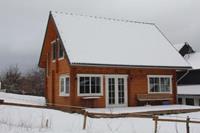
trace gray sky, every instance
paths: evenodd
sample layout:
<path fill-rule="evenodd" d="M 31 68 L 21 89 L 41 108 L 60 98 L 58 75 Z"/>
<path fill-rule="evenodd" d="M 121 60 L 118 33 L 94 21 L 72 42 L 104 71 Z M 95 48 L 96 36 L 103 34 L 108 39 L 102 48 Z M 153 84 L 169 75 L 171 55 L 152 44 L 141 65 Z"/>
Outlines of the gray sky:
<path fill-rule="evenodd" d="M 165 34 L 171 42 L 175 44 L 180 43 L 187 41 L 198 51 L 200 51 L 200 0 L 0 0 L 0 37 L 1 35 L 0 44 L 0 71 L 4 70 L 7 66 L 18 64 L 21 69 L 26 70 L 37 65 L 39 58 L 47 22 L 48 16 L 50 10 L 57 11 L 69 12 L 78 13 L 89 15 L 103 16 L 108 17 L 126 19 L 156 23 L 159 27 Z"/>

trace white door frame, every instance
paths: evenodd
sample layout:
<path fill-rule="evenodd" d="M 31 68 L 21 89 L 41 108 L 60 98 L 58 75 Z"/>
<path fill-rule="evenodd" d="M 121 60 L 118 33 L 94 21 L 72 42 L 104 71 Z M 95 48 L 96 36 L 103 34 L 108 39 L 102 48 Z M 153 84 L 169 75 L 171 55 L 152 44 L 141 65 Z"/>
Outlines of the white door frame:
<path fill-rule="evenodd" d="M 106 103 L 106 107 L 127 107 L 128 105 L 128 101 L 127 103 L 128 99 L 128 75 L 117 75 L 113 74 L 111 75 L 105 75 L 105 88 L 106 86 L 105 90 L 106 88 L 105 92 L 106 94 L 106 100 L 105 98 Z M 109 96 L 108 91 L 109 87 L 108 80 L 109 78 L 113 78 L 115 79 L 115 102 L 118 102 L 113 105 L 109 105 Z M 124 104 L 119 104 L 118 101 L 118 82 L 116 82 L 116 80 L 119 78 L 123 78 L 124 80 Z"/>

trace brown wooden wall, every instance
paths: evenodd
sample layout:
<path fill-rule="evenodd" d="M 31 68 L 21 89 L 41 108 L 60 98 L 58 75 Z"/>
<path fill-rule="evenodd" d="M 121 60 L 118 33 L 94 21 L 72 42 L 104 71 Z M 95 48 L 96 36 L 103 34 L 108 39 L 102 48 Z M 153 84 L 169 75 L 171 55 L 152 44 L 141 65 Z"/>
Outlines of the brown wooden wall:
<path fill-rule="evenodd" d="M 59 96 L 59 76 L 62 74 L 69 74 L 70 76 L 70 66 L 68 61 L 66 57 L 66 55 L 64 59 L 61 60 L 57 59 L 54 63 L 52 60 L 52 51 L 51 42 L 59 38 L 54 22 L 52 18 L 50 18 L 48 25 L 45 39 L 44 43 L 43 54 L 41 55 L 44 58 L 43 65 L 45 65 L 45 70 L 47 67 L 47 57 L 48 59 L 48 75 L 46 75 L 46 80 L 45 93 L 48 104 L 49 103 L 59 104 L 70 105 L 70 97 L 63 97 Z"/>
<path fill-rule="evenodd" d="M 173 98 L 173 102 L 172 100 L 171 103 L 176 103 L 176 78 L 175 80 L 176 75 L 176 71 L 174 70 L 164 69 L 166 70 L 160 69 L 142 69 L 134 68 L 130 69 L 116 68 L 111 68 L 93 67 L 72 67 L 71 70 L 71 78 L 75 80 L 72 83 L 71 81 L 71 86 L 73 90 L 73 99 L 74 99 L 72 104 L 75 105 L 79 106 L 81 102 L 81 97 L 77 96 L 77 74 L 127 74 L 128 76 L 128 106 L 136 106 L 137 104 L 136 94 L 148 94 L 148 86 L 147 75 L 172 75 L 173 77 L 172 81 L 173 91 L 173 95 L 170 96 Z M 95 100 L 95 103 L 96 107 L 105 107 L 105 76 L 103 79 L 104 84 L 103 91 L 103 96 L 97 100 Z"/>

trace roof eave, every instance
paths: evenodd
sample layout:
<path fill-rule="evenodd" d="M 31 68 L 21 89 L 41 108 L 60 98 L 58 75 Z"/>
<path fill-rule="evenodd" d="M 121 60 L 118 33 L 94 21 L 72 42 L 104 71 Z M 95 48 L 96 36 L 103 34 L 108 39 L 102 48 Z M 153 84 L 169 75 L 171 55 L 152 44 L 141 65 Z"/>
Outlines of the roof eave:
<path fill-rule="evenodd" d="M 44 36 L 43 42 L 42 45 L 42 49 L 40 53 L 40 57 L 38 62 L 38 66 L 41 68 L 45 68 L 41 65 L 41 59 L 44 48 L 44 45 L 47 33 L 49 21 L 50 21 L 51 14 L 51 10 L 49 13 L 49 16 L 47 22 L 46 30 Z"/>
<path fill-rule="evenodd" d="M 153 69 L 151 68 L 158 69 L 168 69 L 183 70 L 187 70 L 192 68 L 193 67 L 185 66 L 159 66 L 143 65 L 127 65 L 111 64 L 102 64 L 86 63 L 71 63 L 71 66 L 75 66 L 88 67 L 108 67 L 123 68 L 149 68 Z"/>

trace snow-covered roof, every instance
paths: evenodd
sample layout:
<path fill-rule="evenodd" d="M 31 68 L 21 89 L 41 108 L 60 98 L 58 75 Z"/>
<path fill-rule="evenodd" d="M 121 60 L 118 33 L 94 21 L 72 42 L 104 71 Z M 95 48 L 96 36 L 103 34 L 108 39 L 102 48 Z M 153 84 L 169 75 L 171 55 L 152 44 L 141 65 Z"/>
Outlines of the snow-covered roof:
<path fill-rule="evenodd" d="M 192 67 L 194 69 L 200 69 L 200 52 L 196 52 L 194 53 L 188 54 L 183 57 L 189 62 L 189 63 Z"/>
<path fill-rule="evenodd" d="M 174 46 L 178 51 L 182 50 L 180 49 L 184 47 L 183 46 L 185 45 L 185 43 L 181 43 L 179 44 L 175 44 Z"/>
<path fill-rule="evenodd" d="M 64 45 L 69 59 L 71 64 L 98 64 L 105 65 L 103 64 L 112 65 L 148 66 L 175 67 L 191 67 L 181 56 L 154 24 L 124 20 L 115 19 L 91 16 L 77 15 L 69 13 L 65 13 L 51 12 L 59 33 L 62 41 Z"/>
<path fill-rule="evenodd" d="M 200 85 L 179 85 L 181 86 L 177 86 L 177 94 L 190 95 L 200 95 Z"/>

